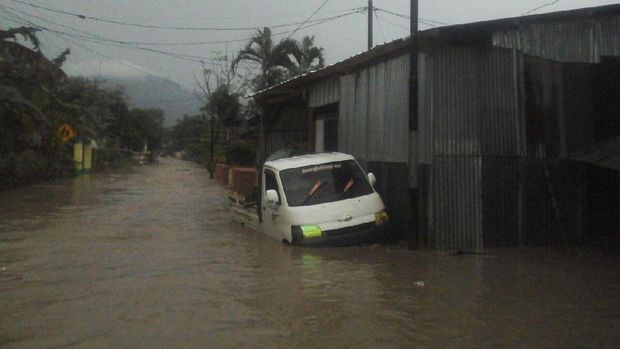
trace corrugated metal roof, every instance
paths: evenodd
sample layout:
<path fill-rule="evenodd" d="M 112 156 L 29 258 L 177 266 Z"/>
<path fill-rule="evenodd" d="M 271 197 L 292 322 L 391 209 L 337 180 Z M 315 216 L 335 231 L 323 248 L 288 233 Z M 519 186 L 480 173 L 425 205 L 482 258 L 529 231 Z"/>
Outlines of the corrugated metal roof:
<path fill-rule="evenodd" d="M 517 48 L 523 47 L 521 35 L 518 31 L 520 27 L 529 28 L 529 36 L 543 34 L 550 40 L 544 40 L 552 46 L 545 47 L 540 46 L 538 51 L 553 50 L 558 57 L 570 57 L 570 51 L 560 49 L 569 43 L 562 43 L 554 42 L 553 33 L 560 34 L 569 41 L 576 39 L 569 36 L 570 32 L 584 39 L 584 29 L 569 25 L 568 32 L 562 32 L 562 28 L 567 26 L 560 21 L 586 21 L 590 18 L 597 18 L 600 24 L 600 42 L 596 50 L 602 54 L 620 54 L 620 44 L 617 39 L 617 34 L 620 29 L 620 19 L 614 16 L 620 15 L 620 5 L 610 5 L 597 7 L 486 21 L 434 28 L 417 32 L 418 46 L 422 49 L 429 47 L 437 47 L 471 43 L 491 45 L 493 43 L 504 47 Z M 338 76 L 356 70 L 363 69 L 378 62 L 385 61 L 410 49 L 410 38 L 402 38 L 376 47 L 316 71 L 296 77 L 270 88 L 258 92 L 250 97 L 261 100 L 280 97 L 289 93 L 299 94 L 303 93 L 302 87 L 321 79 L 332 76 Z M 573 45 L 589 45 L 589 39 Z M 580 48 L 583 56 L 587 54 L 588 48 Z M 547 30 L 540 28 L 548 26 Z"/>
<path fill-rule="evenodd" d="M 320 79 L 341 74 L 369 66 L 377 62 L 384 61 L 409 49 L 409 38 L 401 38 L 375 47 L 367 51 L 355 55 L 349 58 L 325 67 L 310 73 L 295 77 L 270 88 L 260 91 L 248 97 L 259 99 L 263 99 L 269 97 L 280 96 L 284 94 L 292 92 L 296 87 L 305 86 Z"/>
<path fill-rule="evenodd" d="M 618 37 L 620 30 L 620 17 L 609 16 L 601 18 L 586 18 L 582 19 L 548 22 L 523 23 L 514 28 L 494 31 L 493 36 L 493 44 L 496 46 L 519 49 L 528 54 L 563 62 L 573 62 L 596 63 L 600 62 L 600 55 L 620 56 L 620 41 Z"/>

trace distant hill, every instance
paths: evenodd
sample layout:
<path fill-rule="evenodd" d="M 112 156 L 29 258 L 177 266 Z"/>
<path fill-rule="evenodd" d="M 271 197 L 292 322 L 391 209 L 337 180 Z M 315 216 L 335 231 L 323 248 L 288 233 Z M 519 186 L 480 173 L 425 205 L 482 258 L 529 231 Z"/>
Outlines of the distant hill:
<path fill-rule="evenodd" d="M 132 108 L 157 108 L 163 110 L 166 116 L 165 125 L 167 127 L 174 125 L 175 121 L 181 119 L 185 115 L 194 115 L 198 113 L 201 106 L 200 102 L 193 93 L 186 90 L 176 83 L 167 79 L 161 80 L 150 76 L 142 77 L 129 77 L 103 76 L 100 83 L 103 87 L 107 87 L 111 88 L 119 86 L 123 86 L 126 94 L 129 98 L 129 106 Z"/>

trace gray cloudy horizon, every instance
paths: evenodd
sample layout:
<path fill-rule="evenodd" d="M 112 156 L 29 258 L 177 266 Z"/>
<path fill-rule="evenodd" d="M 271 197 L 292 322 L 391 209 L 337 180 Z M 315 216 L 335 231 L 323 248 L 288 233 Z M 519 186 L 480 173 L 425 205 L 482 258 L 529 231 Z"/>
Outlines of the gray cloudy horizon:
<path fill-rule="evenodd" d="M 194 89 L 194 77 L 202 72 L 198 58 L 208 59 L 223 54 L 233 55 L 243 47 L 245 41 L 255 33 L 255 29 L 232 31 L 204 31 L 140 28 L 102 22 L 48 11 L 11 0 L 0 0 L 0 28 L 14 27 L 24 23 L 32 23 L 57 32 L 44 31 L 39 34 L 44 54 L 49 57 L 55 57 L 68 47 L 72 51 L 63 68 L 71 75 L 139 76 L 149 74 L 169 79 L 188 89 Z M 123 1 L 119 0 L 19 0 L 35 5 L 92 17 L 147 26 L 240 28 L 261 27 L 304 22 L 325 0 L 286 1 L 270 0 L 257 1 L 247 0 L 186 0 L 182 1 L 142 0 Z M 501 18 L 520 16 L 535 8 L 554 1 L 548 0 L 497 0 L 493 1 L 473 0 L 463 1 L 455 0 L 433 1 L 419 0 L 419 17 L 434 23 L 459 24 Z M 366 13 L 349 15 L 298 31 L 292 38 L 299 39 L 306 35 L 315 36 L 316 45 L 323 47 L 327 65 L 331 64 L 366 50 L 367 40 Z M 409 20 L 386 12 L 377 12 L 374 21 L 374 43 L 381 43 L 408 36 Z M 319 19 L 343 15 L 368 5 L 368 0 L 331 0 L 312 19 Z M 541 9 L 534 14 L 613 4 L 619 1 L 601 0 L 563 0 Z M 92 34 L 122 42 L 145 42 L 164 45 L 142 46 L 150 49 L 171 52 L 175 57 L 110 43 L 105 45 L 84 40 L 79 37 Z M 410 0 L 374 0 L 374 7 L 408 16 Z M 232 41 L 188 46 L 174 46 L 169 44 L 205 42 Z M 298 25 L 274 28 L 273 32 L 292 31 Z M 421 21 L 420 30 L 432 28 Z M 282 39 L 288 34 L 275 36 Z"/>

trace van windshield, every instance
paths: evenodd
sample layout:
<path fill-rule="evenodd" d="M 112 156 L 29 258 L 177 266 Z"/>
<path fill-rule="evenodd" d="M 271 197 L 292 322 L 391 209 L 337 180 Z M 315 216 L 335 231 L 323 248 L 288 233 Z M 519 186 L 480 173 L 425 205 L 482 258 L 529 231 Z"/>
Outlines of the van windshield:
<path fill-rule="evenodd" d="M 280 173 L 283 187 L 289 206 L 300 206 L 313 205 L 337 201 L 371 194 L 373 190 L 363 172 L 354 160 L 346 160 L 348 161 L 335 162 L 285 170 Z"/>

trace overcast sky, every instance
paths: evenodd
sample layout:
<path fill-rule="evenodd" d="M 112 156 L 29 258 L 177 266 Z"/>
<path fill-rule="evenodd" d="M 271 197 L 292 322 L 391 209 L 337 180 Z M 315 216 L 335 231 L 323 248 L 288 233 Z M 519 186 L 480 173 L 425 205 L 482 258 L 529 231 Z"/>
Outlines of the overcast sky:
<path fill-rule="evenodd" d="M 324 0 L 63 0 L 18 0 L 0 0 L 0 28 L 15 27 L 16 22 L 29 22 L 57 32 L 44 31 L 40 36 L 44 53 L 52 58 L 69 46 L 72 53 L 63 67 L 70 75 L 138 75 L 146 73 L 170 79 L 189 89 L 194 89 L 194 76 L 200 73 L 201 65 L 197 60 L 211 58 L 220 53 L 235 54 L 256 30 L 180 30 L 143 28 L 115 24 L 53 12 L 27 5 L 27 3 L 95 18 L 139 25 L 196 28 L 242 28 L 271 26 L 303 22 L 323 4 Z M 476 21 L 519 16 L 553 0 L 419 0 L 420 30 L 431 28 L 426 22 L 438 25 L 466 23 Z M 366 13 L 356 13 L 314 25 L 296 32 L 293 37 L 299 39 L 306 35 L 315 35 L 317 45 L 322 46 L 328 65 L 365 50 L 367 44 Z M 380 10 L 375 18 L 374 43 L 381 43 L 408 36 L 409 20 Z M 330 0 L 314 15 L 313 20 L 345 15 L 367 5 L 368 0 Z M 613 4 L 618 4 L 617 0 L 560 0 L 533 13 L 541 13 Z M 373 0 L 376 8 L 408 16 L 410 0 Z M 114 44 L 106 39 L 128 42 L 167 44 L 143 46 L 149 49 L 172 52 L 176 57 L 139 49 L 129 44 Z M 272 29 L 276 33 L 289 31 L 276 37 L 284 38 L 300 25 L 292 25 Z M 85 40 L 94 34 L 102 37 L 106 45 Z M 199 45 L 167 46 L 180 43 L 204 43 Z M 215 41 L 232 41 L 225 43 L 212 43 Z"/>

